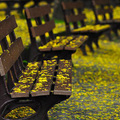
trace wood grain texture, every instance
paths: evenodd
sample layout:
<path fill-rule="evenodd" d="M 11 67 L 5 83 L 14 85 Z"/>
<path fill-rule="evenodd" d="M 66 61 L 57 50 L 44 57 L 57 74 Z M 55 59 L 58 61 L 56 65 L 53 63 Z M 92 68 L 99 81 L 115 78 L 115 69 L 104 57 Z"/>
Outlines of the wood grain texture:
<path fill-rule="evenodd" d="M 34 37 L 38 36 L 43 35 L 47 32 L 50 32 L 55 26 L 54 20 L 52 20 L 45 23 L 46 24 L 39 25 L 36 27 L 31 27 L 31 31 L 33 36 Z"/>
<path fill-rule="evenodd" d="M 24 48 L 21 38 L 20 38 L 16 39 L 16 41 L 7 49 L 9 50 L 4 51 L 0 58 L 0 72 L 1 76 L 5 75 L 10 69 L 16 61 L 21 54 L 23 52 Z"/>
<path fill-rule="evenodd" d="M 78 1 L 76 2 L 62 2 L 62 6 L 64 10 L 76 8 L 83 8 L 84 6 L 83 2 Z"/>
<path fill-rule="evenodd" d="M 16 28 L 17 26 L 15 19 L 15 17 L 13 16 L 11 16 L 6 19 L 0 22 L 0 33 L 3 33 L 1 34 L 0 35 L 0 41 L 4 38 Z"/>
<path fill-rule="evenodd" d="M 38 7 L 30 8 L 26 8 L 25 11 L 27 15 L 27 17 L 28 19 L 33 18 L 41 17 L 46 15 L 50 13 L 51 12 L 50 5 L 47 5 Z"/>

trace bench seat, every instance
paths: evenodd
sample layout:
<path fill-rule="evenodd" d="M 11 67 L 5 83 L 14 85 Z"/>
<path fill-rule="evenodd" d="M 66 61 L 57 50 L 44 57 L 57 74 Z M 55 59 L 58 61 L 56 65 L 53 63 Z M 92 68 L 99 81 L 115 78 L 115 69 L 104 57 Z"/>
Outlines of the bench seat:
<path fill-rule="evenodd" d="M 85 42 L 86 41 L 88 37 L 86 36 L 81 36 L 75 35 L 77 36 L 73 35 L 75 36 L 57 36 L 55 40 L 51 40 L 51 41 L 44 45 L 39 47 L 39 50 L 42 51 L 49 51 L 53 50 L 51 51 L 60 50 L 76 50 L 76 48 L 77 48 L 83 44 L 83 42 Z"/>
<path fill-rule="evenodd" d="M 63 60 L 59 60 L 58 64 L 56 60 L 44 60 L 42 65 L 41 62 L 29 63 L 25 71 L 23 72 L 18 81 L 19 82 L 15 84 L 15 87 L 14 87 L 12 92 L 10 93 L 12 98 L 27 97 L 28 97 L 31 95 L 32 97 L 36 96 L 51 95 L 49 94 L 60 95 L 70 95 L 71 93 L 71 79 L 72 67 L 71 60 L 67 60 L 61 59 Z"/>
<path fill-rule="evenodd" d="M 96 25 L 87 25 L 84 27 L 79 28 L 72 30 L 73 34 L 75 32 L 90 32 L 97 33 L 103 31 L 103 28 L 105 30 L 110 28 L 110 25 L 105 24 L 107 25 L 102 25 L 98 24 Z"/>

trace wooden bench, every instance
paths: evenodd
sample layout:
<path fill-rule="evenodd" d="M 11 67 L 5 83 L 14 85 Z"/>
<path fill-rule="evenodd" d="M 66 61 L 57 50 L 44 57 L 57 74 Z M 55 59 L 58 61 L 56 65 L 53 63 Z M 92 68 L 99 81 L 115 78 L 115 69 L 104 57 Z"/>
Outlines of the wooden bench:
<path fill-rule="evenodd" d="M 23 118 L 26 120 L 44 120 L 48 119 L 47 112 L 51 107 L 60 102 L 70 97 L 71 93 L 72 85 L 71 86 L 72 72 L 72 64 L 70 59 L 68 60 L 63 59 L 55 60 L 56 59 L 48 60 L 44 60 L 35 62 L 31 62 L 25 67 L 23 66 L 22 61 L 21 53 L 23 52 L 24 48 L 21 38 L 16 38 L 15 35 L 14 30 L 17 26 L 14 16 L 9 16 L 11 17 L 8 17 L 4 20 L 0 22 L 0 42 L 1 48 L 3 52 L 0 57 L 0 120 L 9 120 L 6 118 L 4 118 L 5 115 L 15 108 L 23 106 L 28 106 L 32 108 L 36 111 L 36 113 L 29 117 Z M 19 120 L 19 118 L 16 119 Z"/>
<path fill-rule="evenodd" d="M 110 30 L 110 26 L 108 25 L 86 25 L 85 22 L 86 17 L 84 13 L 83 12 L 84 6 L 83 2 L 79 1 L 75 1 L 77 2 L 63 2 L 61 3 L 64 17 L 65 24 L 66 26 L 66 30 L 67 34 L 72 35 L 70 34 L 75 35 L 88 35 L 89 38 L 86 43 L 90 49 L 90 51 L 94 52 L 92 45 L 93 41 L 97 47 L 98 49 L 99 47 L 98 42 L 99 36 L 103 34 L 105 32 Z"/>
<path fill-rule="evenodd" d="M 51 58 L 56 55 L 57 57 L 58 55 L 58 59 L 64 58 L 65 59 L 71 59 L 71 54 L 75 52 L 76 50 L 76 48 L 80 47 L 85 55 L 86 53 L 86 52 L 84 48 L 84 43 L 87 39 L 89 37 L 85 36 L 81 36 L 77 35 L 72 36 L 55 36 L 53 32 L 54 27 L 55 29 L 55 25 L 54 21 L 49 18 L 49 14 L 51 11 L 50 5 L 47 5 L 38 7 L 30 8 L 26 8 L 25 10 L 25 14 L 29 31 L 30 35 L 31 43 L 30 49 L 31 48 L 30 56 L 30 60 L 32 58 L 38 53 L 38 54 L 41 53 L 46 55 L 46 59 Z M 41 41 L 40 42 L 38 45 L 37 40 L 37 39 Z"/>
<path fill-rule="evenodd" d="M 111 28 L 113 32 L 114 32 L 117 37 L 119 37 L 118 33 L 118 29 L 120 29 L 120 19 L 114 19 L 113 16 L 113 8 L 111 7 L 110 0 L 92 0 L 92 4 L 93 8 L 92 6 L 93 9 L 96 21 L 97 24 L 103 24 L 101 25 L 107 24 L 111 25 Z M 102 20 L 99 19 L 99 15 L 103 16 L 102 17 Z"/>

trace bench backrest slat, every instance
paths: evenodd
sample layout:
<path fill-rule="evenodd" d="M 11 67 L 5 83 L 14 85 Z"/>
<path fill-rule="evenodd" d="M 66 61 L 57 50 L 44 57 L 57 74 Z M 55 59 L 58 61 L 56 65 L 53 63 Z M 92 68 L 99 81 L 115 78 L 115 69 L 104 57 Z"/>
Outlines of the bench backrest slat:
<path fill-rule="evenodd" d="M 76 8 L 83 8 L 84 6 L 83 2 L 78 1 L 76 2 L 62 2 L 62 5 L 64 10 Z"/>
<path fill-rule="evenodd" d="M 39 25 L 36 27 L 31 27 L 31 29 L 33 37 L 34 37 L 38 36 L 43 35 L 47 32 L 50 32 L 54 27 L 55 29 L 55 24 L 53 20 L 46 22 L 46 24 Z"/>
<path fill-rule="evenodd" d="M 86 18 L 85 14 L 81 14 L 77 15 L 66 15 L 66 19 L 68 23 L 70 22 L 74 22 L 78 21 L 83 20 Z"/>
<path fill-rule="evenodd" d="M 30 36 L 31 42 L 31 47 L 35 47 L 33 48 L 38 49 L 38 47 L 40 45 L 45 45 L 48 41 L 53 40 L 55 39 L 55 35 L 53 33 L 53 28 L 55 28 L 55 24 L 54 21 L 50 19 L 49 14 L 51 11 L 50 5 L 44 5 L 46 6 L 42 6 L 30 8 L 26 8 L 25 10 L 25 14 L 28 26 Z M 37 42 L 37 38 L 38 36 L 40 40 L 40 44 L 38 45 Z M 34 24 L 35 22 L 35 26 Z M 47 33 L 49 34 L 46 34 Z"/>
<path fill-rule="evenodd" d="M 81 24 L 81 26 L 85 26 L 85 22 L 84 21 L 86 17 L 85 14 L 82 13 L 84 6 L 83 2 L 77 1 L 75 2 L 63 2 L 61 3 L 64 16 L 64 20 L 66 25 L 66 31 L 69 32 L 71 31 L 71 24 L 70 23 L 72 22 L 74 29 L 78 28 L 79 26 L 79 21 Z"/>
<path fill-rule="evenodd" d="M 110 0 L 94 0 L 97 6 L 98 5 L 105 5 L 110 3 Z"/>
<path fill-rule="evenodd" d="M 26 11 L 25 9 L 27 16 L 28 19 L 33 18 L 41 17 L 46 15 L 50 13 L 51 11 L 50 6 L 48 5 L 39 7 L 30 8 L 26 8 Z"/>
<path fill-rule="evenodd" d="M 1 34 L 0 35 L 0 41 L 4 38 L 16 28 L 17 26 L 15 19 L 15 17 L 14 16 L 10 16 L 8 20 L 7 18 L 5 21 L 0 22 L 0 33 L 3 33 Z"/>
<path fill-rule="evenodd" d="M 103 20 L 107 20 L 107 19 L 113 19 L 113 10 L 110 5 L 112 5 L 110 4 L 110 0 L 92 0 L 92 4 L 93 4 L 93 11 L 94 11 L 95 17 L 96 18 L 96 23 L 99 23 L 99 18 L 98 18 L 98 15 L 102 15 L 103 18 Z M 108 18 L 107 14 L 109 15 L 109 18 Z M 108 13 L 106 14 L 106 13 Z"/>
<path fill-rule="evenodd" d="M 3 51 L 5 52 L 1 55 L 0 60 L 0 72 L 1 76 L 4 76 L 10 69 L 16 61 L 24 49 L 24 48 L 21 38 L 19 38 L 7 49 L 9 50 Z"/>
<path fill-rule="evenodd" d="M 110 8 L 106 9 L 102 9 L 102 8 L 98 10 L 98 14 L 102 14 L 111 13 L 113 12 L 113 9 Z"/>

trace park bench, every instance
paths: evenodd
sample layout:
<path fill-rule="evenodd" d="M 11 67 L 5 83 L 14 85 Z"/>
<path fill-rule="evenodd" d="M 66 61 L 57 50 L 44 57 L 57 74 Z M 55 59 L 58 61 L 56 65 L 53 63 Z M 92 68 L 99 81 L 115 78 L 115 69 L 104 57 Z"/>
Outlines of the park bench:
<path fill-rule="evenodd" d="M 54 27 L 55 29 L 55 22 L 49 18 L 49 14 L 51 11 L 50 5 L 48 3 L 48 5 L 31 8 L 26 8 L 25 10 L 25 14 L 29 31 L 31 42 L 31 44 L 30 49 L 31 47 L 30 54 L 30 59 L 35 57 L 36 53 L 45 55 L 44 58 L 46 57 L 46 59 L 51 58 L 54 56 L 57 56 L 59 60 L 60 59 L 64 58 L 65 59 L 71 59 L 71 54 L 75 52 L 78 47 L 80 47 L 84 54 L 86 54 L 86 52 L 84 48 L 84 43 L 87 39 L 88 37 L 84 35 L 82 36 L 76 35 L 72 36 L 56 36 L 53 32 Z M 38 45 L 37 38 L 39 41 L 40 38 L 40 42 Z M 39 39 L 38 38 L 39 36 Z"/>
<path fill-rule="evenodd" d="M 114 19 L 113 16 L 113 8 L 112 8 L 109 0 L 92 0 L 92 4 L 93 8 L 92 6 L 93 9 L 96 21 L 97 24 L 101 24 L 102 25 L 107 24 L 111 25 L 111 28 L 113 32 L 114 32 L 117 37 L 119 37 L 118 33 L 118 29 L 120 29 L 120 19 Z M 102 19 L 99 18 L 100 14 L 102 17 Z"/>
<path fill-rule="evenodd" d="M 84 6 L 83 2 L 79 1 L 74 1 L 76 2 L 62 2 L 61 4 L 63 12 L 64 18 L 66 29 L 67 34 L 80 35 L 88 35 L 89 38 L 88 39 L 86 42 L 86 43 L 90 49 L 90 51 L 94 52 L 92 45 L 93 41 L 97 47 L 98 49 L 99 47 L 98 40 L 100 36 L 101 35 L 106 32 L 110 30 L 110 26 L 108 25 L 86 25 L 85 21 L 86 17 L 84 13 L 83 12 Z"/>
<path fill-rule="evenodd" d="M 51 107 L 60 102 L 70 97 L 71 93 L 72 85 L 71 87 L 72 72 L 72 68 L 71 59 L 58 59 L 60 60 L 52 59 L 46 60 L 42 59 L 42 61 L 31 62 L 30 61 L 26 67 L 23 65 L 22 60 L 21 53 L 23 52 L 24 48 L 21 38 L 16 38 L 14 31 L 14 30 L 17 26 L 14 16 L 9 16 L 11 17 L 8 17 L 4 20 L 0 22 L 0 43 L 2 51 L 2 53 L 0 56 L 0 120 L 9 120 L 6 118 L 4 118 L 5 115 L 15 108 L 23 106 L 28 106 L 34 109 L 37 112 L 33 115 L 28 117 L 22 118 L 21 119 L 17 118 L 17 120 L 48 120 L 47 112 Z"/>

